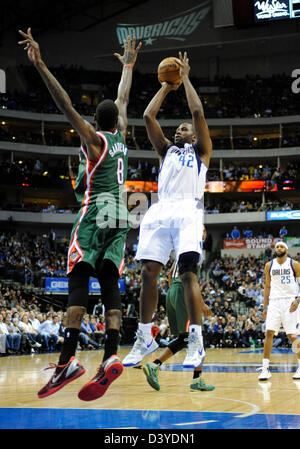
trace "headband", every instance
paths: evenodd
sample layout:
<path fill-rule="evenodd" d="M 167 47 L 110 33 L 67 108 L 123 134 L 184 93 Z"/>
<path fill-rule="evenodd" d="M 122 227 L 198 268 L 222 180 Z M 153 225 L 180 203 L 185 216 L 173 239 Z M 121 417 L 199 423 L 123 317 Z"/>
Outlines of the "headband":
<path fill-rule="evenodd" d="M 288 245 L 284 242 L 282 241 L 278 241 L 275 246 L 276 249 L 277 245 L 281 244 L 282 245 L 288 250 L 289 250 L 289 249 Z"/>

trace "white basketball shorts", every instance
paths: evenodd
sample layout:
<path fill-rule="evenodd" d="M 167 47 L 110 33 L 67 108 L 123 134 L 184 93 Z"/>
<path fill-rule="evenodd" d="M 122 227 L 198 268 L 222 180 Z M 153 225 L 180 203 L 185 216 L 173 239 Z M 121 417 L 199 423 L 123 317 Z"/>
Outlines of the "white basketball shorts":
<path fill-rule="evenodd" d="M 140 228 L 139 239 L 136 257 L 137 260 L 150 260 L 159 262 L 165 265 L 169 259 L 171 250 L 175 251 L 177 260 L 181 254 L 188 252 L 196 252 L 202 255 L 202 245 L 204 218 L 203 208 L 200 202 L 188 200 L 173 202 L 161 201 L 151 206 L 143 218 Z"/>
<path fill-rule="evenodd" d="M 286 334 L 296 334 L 297 329 L 297 322 L 298 316 L 296 311 L 292 313 L 288 311 L 290 310 L 291 303 L 296 299 L 292 297 L 293 298 L 271 299 L 269 302 L 267 313 L 266 324 L 266 330 L 278 331 L 282 325 Z"/>

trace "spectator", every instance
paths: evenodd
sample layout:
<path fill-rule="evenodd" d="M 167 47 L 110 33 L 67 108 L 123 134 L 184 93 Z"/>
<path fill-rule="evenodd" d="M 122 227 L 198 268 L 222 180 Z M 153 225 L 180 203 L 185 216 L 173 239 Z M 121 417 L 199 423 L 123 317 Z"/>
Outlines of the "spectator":
<path fill-rule="evenodd" d="M 100 349 L 100 345 L 92 338 L 93 332 L 90 326 L 89 321 L 89 316 L 87 313 L 83 318 L 81 325 L 79 336 L 79 343 L 82 349 Z"/>
<path fill-rule="evenodd" d="M 38 339 L 38 332 L 33 328 L 29 322 L 28 315 L 29 314 L 24 313 L 20 321 L 18 326 L 20 330 L 25 336 L 27 341 L 31 348 L 31 352 L 35 352 L 35 350 L 38 350 L 41 346 L 41 344 L 37 341 Z"/>
<path fill-rule="evenodd" d="M 283 238 L 287 236 L 288 232 L 288 231 L 285 225 L 283 225 L 279 232 L 279 237 Z"/>
<path fill-rule="evenodd" d="M 231 233 L 231 238 L 234 239 L 240 239 L 241 235 L 239 230 L 236 225 L 233 228 L 232 232 Z"/>
<path fill-rule="evenodd" d="M 47 320 L 40 324 L 39 329 L 38 327 L 39 338 L 43 345 L 45 352 L 53 352 L 55 349 L 59 339 L 59 331 L 60 325 L 58 315 L 50 313 L 49 312 Z"/>
<path fill-rule="evenodd" d="M 223 336 L 222 343 L 222 347 L 227 348 L 233 348 L 237 347 L 238 343 L 238 338 L 236 332 L 232 327 L 230 324 L 228 324 L 227 329 L 224 334 Z"/>
<path fill-rule="evenodd" d="M 16 353 L 14 354 L 20 353 L 21 341 L 21 333 L 18 327 L 15 326 L 15 323 L 10 321 L 10 317 L 7 313 L 5 320 L 5 324 L 8 332 L 6 340 L 7 344 L 7 352 L 10 353 Z"/>

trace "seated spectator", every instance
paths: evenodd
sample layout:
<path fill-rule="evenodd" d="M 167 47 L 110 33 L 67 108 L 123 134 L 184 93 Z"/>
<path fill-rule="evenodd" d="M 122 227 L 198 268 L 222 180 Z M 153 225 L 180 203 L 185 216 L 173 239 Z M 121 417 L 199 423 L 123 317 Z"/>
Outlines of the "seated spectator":
<path fill-rule="evenodd" d="M 79 343 L 82 349 L 100 349 L 101 347 L 99 343 L 98 343 L 92 338 L 93 332 L 90 326 L 89 321 L 89 316 L 87 313 L 83 318 L 83 320 L 81 324 L 79 336 Z"/>
<path fill-rule="evenodd" d="M 162 321 L 160 318 L 158 322 L 159 326 L 159 333 L 157 337 L 156 336 L 156 341 L 159 343 L 160 347 L 167 347 L 169 343 L 170 330 L 168 320 L 166 316 Z"/>
<path fill-rule="evenodd" d="M 207 321 L 204 323 L 204 327 L 205 331 L 204 334 L 206 346 L 208 348 L 213 348 L 217 346 L 219 342 L 217 317 L 216 319 L 215 315 L 214 317 L 209 317 Z"/>
<path fill-rule="evenodd" d="M 223 336 L 222 341 L 222 347 L 227 348 L 236 348 L 238 345 L 238 339 L 236 331 L 234 330 L 230 324 L 228 324 L 227 328 Z"/>
<path fill-rule="evenodd" d="M 38 331 L 39 339 L 43 345 L 43 349 L 47 352 L 53 352 L 55 349 L 59 339 L 59 329 L 60 325 L 58 315 L 54 313 L 50 313 L 47 320 L 40 324 Z"/>
<path fill-rule="evenodd" d="M 8 332 L 6 340 L 7 348 L 7 352 L 10 353 L 16 353 L 14 354 L 20 353 L 21 343 L 21 333 L 18 327 L 14 326 L 16 322 L 14 323 L 10 321 L 10 316 L 6 314 L 5 323 Z"/>
<path fill-rule="evenodd" d="M 105 317 L 102 315 L 100 315 L 99 320 L 97 323 L 97 327 L 98 331 L 100 331 L 104 336 L 106 328 L 105 321 Z"/>
<path fill-rule="evenodd" d="M 37 316 L 36 312 L 34 310 L 30 310 L 28 318 L 29 322 L 33 328 L 37 331 L 41 323 Z"/>
<path fill-rule="evenodd" d="M 28 344 L 31 348 L 31 352 L 35 352 L 35 350 L 38 350 L 41 346 L 41 344 L 37 341 L 38 339 L 38 332 L 33 328 L 29 322 L 28 317 L 28 316 L 25 312 L 19 322 L 18 326 L 20 330 L 25 337 L 28 343 Z"/>
<path fill-rule="evenodd" d="M 91 316 L 90 319 L 89 324 L 92 331 L 92 336 L 91 334 L 92 339 L 96 341 L 99 345 L 101 345 L 104 339 L 104 337 L 105 331 L 104 333 L 98 330 L 97 323 L 95 316 Z"/>

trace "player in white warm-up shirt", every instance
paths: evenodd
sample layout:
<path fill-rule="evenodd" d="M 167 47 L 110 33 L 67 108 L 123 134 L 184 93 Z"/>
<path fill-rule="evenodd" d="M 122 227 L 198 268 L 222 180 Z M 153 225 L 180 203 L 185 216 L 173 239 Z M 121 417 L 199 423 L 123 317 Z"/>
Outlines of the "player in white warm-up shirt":
<path fill-rule="evenodd" d="M 180 87 L 165 83 L 150 102 L 144 114 L 148 136 L 160 159 L 160 169 L 158 181 L 158 203 L 151 206 L 142 221 L 136 258 L 142 262 L 142 284 L 140 296 L 140 320 L 136 342 L 131 351 L 123 361 L 124 366 L 132 366 L 141 362 L 144 357 L 155 350 L 158 346 L 151 336 L 152 317 L 157 305 L 158 294 L 157 289 L 157 281 L 163 265 L 167 263 L 171 250 L 175 251 L 180 275 L 184 288 L 185 301 L 190 321 L 188 351 L 184 366 L 196 367 L 201 366 L 204 356 L 201 328 L 201 314 L 212 314 L 209 308 L 203 301 L 197 278 L 197 267 L 201 259 L 202 247 L 201 247 L 204 217 L 202 198 L 204 193 L 206 174 L 210 161 L 212 145 L 201 101 L 189 79 L 190 68 L 186 53 L 183 58 L 180 52 L 180 70 L 189 108 L 193 119 L 193 124 L 183 123 L 176 129 L 174 144 L 166 138 L 156 118 L 164 100 L 169 92 Z"/>
<path fill-rule="evenodd" d="M 298 316 L 297 311 L 300 300 L 298 297 L 299 293 L 300 273 L 300 264 L 296 261 L 288 257 L 288 247 L 286 243 L 279 241 L 275 247 L 275 252 L 276 258 L 266 264 L 265 269 L 264 311 L 263 318 L 266 322 L 266 336 L 264 344 L 264 354 L 262 371 L 258 379 L 262 381 L 269 379 L 271 375 L 269 368 L 269 364 L 270 356 L 273 344 L 273 339 L 275 332 L 279 330 L 281 324 L 288 337 L 291 341 L 294 349 L 297 354 L 299 366 L 296 372 L 293 376 L 293 379 L 300 379 L 300 342 L 297 336 L 297 320 Z"/>

